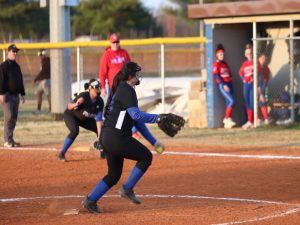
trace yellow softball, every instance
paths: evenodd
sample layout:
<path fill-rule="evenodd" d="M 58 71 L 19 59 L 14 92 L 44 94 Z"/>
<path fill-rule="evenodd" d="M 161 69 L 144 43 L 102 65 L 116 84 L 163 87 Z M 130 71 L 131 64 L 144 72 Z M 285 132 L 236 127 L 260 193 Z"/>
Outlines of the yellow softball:
<path fill-rule="evenodd" d="M 157 148 L 156 146 L 156 151 L 158 154 L 162 154 L 164 152 L 164 148 L 162 146 L 158 146 Z"/>

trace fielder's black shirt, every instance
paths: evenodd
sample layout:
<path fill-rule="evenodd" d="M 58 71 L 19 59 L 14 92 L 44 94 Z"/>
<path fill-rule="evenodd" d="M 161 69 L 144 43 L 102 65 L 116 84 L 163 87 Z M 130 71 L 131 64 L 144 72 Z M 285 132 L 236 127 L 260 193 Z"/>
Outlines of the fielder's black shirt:
<path fill-rule="evenodd" d="M 90 96 L 89 92 L 81 92 L 74 100 L 75 103 L 79 98 L 83 97 L 84 99 L 84 103 L 80 105 L 76 108 L 73 110 L 71 110 L 65 109 L 71 112 L 76 118 L 83 121 L 89 118 L 96 118 L 96 117 L 100 111 L 102 113 L 104 105 L 103 99 L 99 95 L 96 100 L 92 100 Z"/>

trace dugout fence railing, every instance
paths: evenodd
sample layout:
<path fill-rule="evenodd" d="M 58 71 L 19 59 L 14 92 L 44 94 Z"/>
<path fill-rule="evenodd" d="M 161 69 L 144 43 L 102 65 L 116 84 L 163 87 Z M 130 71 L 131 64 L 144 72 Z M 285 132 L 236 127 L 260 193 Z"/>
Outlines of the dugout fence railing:
<path fill-rule="evenodd" d="M 172 75 L 194 75 L 201 76 L 201 62 L 200 55 L 205 55 L 200 49 L 200 44 L 206 42 L 206 38 L 202 37 L 186 37 L 182 38 L 153 38 L 147 39 L 121 40 L 121 46 L 127 50 L 132 60 L 137 62 L 141 65 L 146 76 L 156 76 L 161 77 L 161 95 L 163 110 L 164 112 L 165 98 L 165 77 Z M 74 41 L 69 42 L 45 43 L 15 43 L 21 51 L 18 57 L 18 62 L 21 66 L 22 70 L 25 75 L 34 76 L 39 72 L 39 59 L 37 56 L 37 50 L 43 48 L 49 50 L 51 57 L 51 49 L 70 49 L 71 55 L 70 54 L 73 79 L 75 78 L 77 82 L 77 89 L 80 90 L 80 80 L 87 79 L 93 77 L 98 77 L 100 62 L 99 60 L 105 49 L 109 45 L 109 41 L 88 41 L 84 42 Z M 2 51 L 2 60 L 6 59 L 6 51 L 9 44 L 0 44 L 0 48 Z"/>
<path fill-rule="evenodd" d="M 258 64 L 262 55 L 265 55 L 267 59 L 267 64 L 270 69 L 270 76 L 263 97 L 260 94 L 260 82 L 262 77 L 258 74 L 258 70 L 255 70 L 254 78 L 254 87 L 258 87 L 254 92 L 254 99 L 255 125 L 257 126 L 261 125 L 264 121 L 261 109 L 263 105 L 259 99 L 264 98 L 267 103 L 269 121 L 271 124 L 282 125 L 289 125 L 300 121 L 299 107 L 300 105 L 300 88 L 299 84 L 300 78 L 300 37 L 287 37 L 285 38 L 257 38 L 253 40 L 253 46 L 256 46 L 254 58 L 254 68 L 258 68 Z"/>

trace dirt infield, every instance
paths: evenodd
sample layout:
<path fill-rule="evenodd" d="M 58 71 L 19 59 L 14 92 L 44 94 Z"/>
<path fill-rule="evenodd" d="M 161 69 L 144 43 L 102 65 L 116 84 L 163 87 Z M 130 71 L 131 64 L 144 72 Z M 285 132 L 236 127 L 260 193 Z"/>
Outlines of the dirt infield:
<path fill-rule="evenodd" d="M 103 213 L 99 215 L 94 215 L 87 212 L 81 207 L 81 201 L 92 189 L 107 171 L 106 161 L 99 158 L 98 152 L 84 152 L 74 151 L 82 147 L 75 147 L 68 152 L 69 162 L 63 163 L 56 160 L 58 146 L 35 147 L 30 150 L 14 150 L 0 149 L 0 169 L 1 173 L 0 190 L 0 225 L 17 224 L 145 224 L 270 224 L 274 225 L 291 224 L 299 224 L 300 218 L 300 158 L 299 149 L 264 149 L 208 147 L 191 146 L 187 147 L 169 145 L 165 155 L 154 155 L 153 163 L 146 174 L 135 189 L 142 201 L 141 205 L 134 205 L 117 195 L 117 190 L 126 179 L 134 164 L 130 161 L 125 162 L 123 175 L 119 183 L 114 187 L 98 202 Z M 79 210 L 79 214 L 73 215 L 63 215 L 72 209 Z"/>

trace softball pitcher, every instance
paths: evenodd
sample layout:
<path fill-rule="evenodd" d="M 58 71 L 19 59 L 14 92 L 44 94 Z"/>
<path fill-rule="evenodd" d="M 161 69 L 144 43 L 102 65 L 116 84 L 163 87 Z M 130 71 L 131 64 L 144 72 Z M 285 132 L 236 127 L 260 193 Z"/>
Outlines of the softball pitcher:
<path fill-rule="evenodd" d="M 106 154 L 106 158 L 108 166 L 108 174 L 102 178 L 91 193 L 89 193 L 82 203 L 87 210 L 92 213 L 101 213 L 97 205 L 97 201 L 113 186 L 118 182 L 121 176 L 124 162 L 124 159 L 129 159 L 137 162 L 127 180 L 119 191 L 120 196 L 130 200 L 136 204 L 141 204 L 140 200 L 135 194 L 133 189 L 137 183 L 142 177 L 152 163 L 152 154 L 149 149 L 137 140 L 133 138 L 131 128 L 135 124 L 143 130 L 150 133 L 145 127 L 145 123 L 156 123 L 159 117 L 157 114 L 150 114 L 140 111 L 138 107 L 138 101 L 134 87 L 140 83 L 139 79 L 140 77 L 139 72 L 141 69 L 135 62 L 126 62 L 114 78 L 112 88 L 104 110 L 104 115 L 105 119 L 101 133 L 101 144 Z M 155 142 L 156 150 L 160 149 L 163 145 L 152 137 L 153 144 Z"/>

